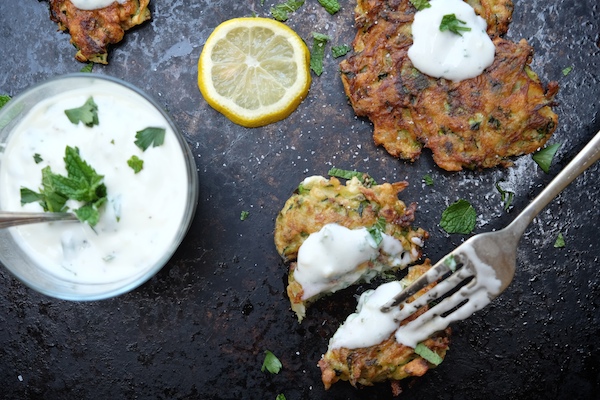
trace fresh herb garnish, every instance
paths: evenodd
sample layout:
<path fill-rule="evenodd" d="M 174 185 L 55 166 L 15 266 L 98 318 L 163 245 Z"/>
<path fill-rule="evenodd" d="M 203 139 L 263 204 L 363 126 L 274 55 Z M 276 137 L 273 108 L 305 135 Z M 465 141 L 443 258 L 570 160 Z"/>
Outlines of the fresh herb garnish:
<path fill-rule="evenodd" d="M 462 36 L 461 32 L 470 31 L 471 28 L 464 26 L 459 25 L 467 23 L 463 21 L 458 19 L 455 14 L 448 14 L 443 16 L 439 27 L 440 31 L 449 31 Z"/>
<path fill-rule="evenodd" d="M 455 272 L 456 268 L 457 268 L 458 264 L 454 255 L 450 254 L 444 259 L 443 263 L 453 272 Z"/>
<path fill-rule="evenodd" d="M 419 11 L 423 10 L 423 9 L 431 7 L 431 6 L 428 0 L 410 0 L 410 3 Z"/>
<path fill-rule="evenodd" d="M 443 212 L 440 222 L 440 226 L 448 233 L 453 233 L 468 234 L 472 232 L 475 227 L 477 215 L 475 210 L 471 204 L 467 201 L 460 198 L 459 200 L 447 207 Z"/>
<path fill-rule="evenodd" d="M 318 76 L 322 75 L 323 69 L 323 63 L 325 51 L 325 47 L 326 43 L 330 40 L 330 37 L 320 33 L 314 32 L 312 33 L 313 39 L 313 45 L 310 54 L 310 69 Z"/>
<path fill-rule="evenodd" d="M 333 58 L 338 58 L 343 56 L 347 54 L 347 53 L 351 51 L 351 47 L 346 44 L 342 44 L 344 45 L 333 46 L 331 50 Z"/>
<path fill-rule="evenodd" d="M 43 159 L 39 153 L 35 153 L 33 157 L 35 163 L 38 164 L 43 161 Z"/>
<path fill-rule="evenodd" d="M 562 71 L 563 76 L 567 76 L 573 69 L 573 67 L 571 66 L 564 68 Z"/>
<path fill-rule="evenodd" d="M 276 398 L 276 400 L 286 400 L 286 398 L 284 394 L 278 394 Z"/>
<path fill-rule="evenodd" d="M 428 174 L 427 173 L 424 177 L 423 175 L 423 179 L 422 179 L 426 186 L 433 186 L 434 184 L 433 178 Z"/>
<path fill-rule="evenodd" d="M 338 0 L 318 0 L 318 1 L 325 9 L 328 13 L 332 15 L 338 12 L 341 8 L 339 3 Z"/>
<path fill-rule="evenodd" d="M 414 352 L 430 363 L 437 366 L 443 361 L 442 357 L 441 357 L 422 343 L 418 343 L 414 350 Z"/>
<path fill-rule="evenodd" d="M 507 189 L 503 189 L 500 184 L 500 182 L 504 182 L 504 180 L 499 180 L 501 181 L 496 182 L 495 186 L 501 195 L 501 200 L 503 204 L 503 207 L 505 211 L 509 210 L 510 207 L 514 198 L 515 193 L 512 191 Z"/>
<path fill-rule="evenodd" d="M 383 239 L 383 234 L 385 230 L 386 225 L 386 221 L 384 217 L 379 217 L 376 223 L 371 227 L 367 229 L 369 233 L 375 242 L 378 247 L 381 243 Z"/>
<path fill-rule="evenodd" d="M 92 62 L 90 62 L 86 64 L 86 65 L 81 68 L 80 72 L 85 73 L 91 73 L 93 69 L 94 63 Z"/>
<path fill-rule="evenodd" d="M 289 17 L 289 12 L 294 12 L 298 9 L 304 4 L 304 0 L 295 1 L 293 0 L 289 0 L 285 3 L 278 4 L 271 8 L 270 11 L 273 18 L 281 22 L 285 22 Z"/>
<path fill-rule="evenodd" d="M 555 241 L 554 246 L 556 248 L 561 248 L 565 247 L 565 241 L 563 236 L 562 233 L 559 233 Z"/>
<path fill-rule="evenodd" d="M 561 144 L 557 143 L 546 147 L 533 154 L 532 158 L 545 173 L 548 173 L 552 162 L 553 158 Z"/>
<path fill-rule="evenodd" d="M 265 353 L 265 357 L 261 369 L 262 373 L 266 370 L 271 373 L 275 374 L 279 373 L 282 367 L 282 364 L 278 358 L 270 351 L 266 349 Z"/>
<path fill-rule="evenodd" d="M 89 127 L 99 124 L 98 113 L 98 107 L 94 101 L 93 97 L 89 97 L 85 103 L 80 107 L 72 109 L 65 110 L 65 114 L 72 123 L 76 125 L 80 122 Z"/>
<path fill-rule="evenodd" d="M 245 211 L 241 211 L 240 218 L 241 222 L 242 221 L 246 220 L 249 216 L 249 212 L 244 210 Z"/>
<path fill-rule="evenodd" d="M 1 108 L 7 103 L 11 100 L 11 97 L 8 95 L 0 95 L 0 108 Z"/>
<path fill-rule="evenodd" d="M 127 162 L 128 166 L 132 168 L 133 169 L 135 174 L 139 173 L 143 168 L 143 165 L 144 161 L 136 156 L 137 155 L 133 155 Z"/>
<path fill-rule="evenodd" d="M 38 202 L 46 212 L 61 212 L 67 209 L 66 202 L 70 199 L 84 203 L 80 208 L 73 210 L 82 222 L 87 222 L 91 226 L 95 226 L 99 219 L 99 208 L 107 201 L 107 191 L 103 181 L 103 175 L 99 175 L 91 166 L 81 158 L 78 148 L 66 146 L 64 161 L 67 172 L 67 176 L 56 174 L 52 172 L 49 166 L 42 169 L 42 186 L 39 193 L 27 188 L 21 188 L 21 205 L 33 202 Z"/>
<path fill-rule="evenodd" d="M 375 180 L 366 173 L 356 171 L 352 171 L 335 168 L 331 168 L 328 172 L 328 176 L 333 176 L 335 177 L 349 180 L 355 177 L 364 185 L 370 187 L 376 184 Z"/>
<path fill-rule="evenodd" d="M 165 133 L 166 132 L 164 128 L 148 127 L 136 133 L 136 139 L 134 142 L 142 151 L 146 151 L 151 145 L 154 147 L 160 146 L 164 143 Z"/>

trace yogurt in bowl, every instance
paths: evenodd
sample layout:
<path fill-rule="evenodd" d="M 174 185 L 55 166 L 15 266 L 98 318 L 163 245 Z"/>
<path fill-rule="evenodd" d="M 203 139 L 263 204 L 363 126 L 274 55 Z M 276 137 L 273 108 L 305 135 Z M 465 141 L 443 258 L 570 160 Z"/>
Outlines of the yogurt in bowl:
<path fill-rule="evenodd" d="M 139 286 L 164 266 L 179 246 L 190 226 L 197 202 L 198 183 L 195 163 L 189 147 L 168 116 L 158 105 L 137 89 L 117 79 L 94 74 L 74 74 L 53 79 L 29 89 L 9 102 L 0 112 L 0 211 L 39 212 L 58 207 L 72 211 L 86 209 L 94 202 L 66 196 L 70 182 L 78 182 L 80 171 L 93 171 L 99 199 L 93 206 L 96 218 L 86 219 L 87 212 L 80 213 L 81 222 L 55 222 L 26 225 L 0 230 L 0 262 L 19 279 L 32 288 L 50 296 L 72 300 L 95 300 L 115 296 Z M 58 205 L 54 204 L 58 194 Z"/>

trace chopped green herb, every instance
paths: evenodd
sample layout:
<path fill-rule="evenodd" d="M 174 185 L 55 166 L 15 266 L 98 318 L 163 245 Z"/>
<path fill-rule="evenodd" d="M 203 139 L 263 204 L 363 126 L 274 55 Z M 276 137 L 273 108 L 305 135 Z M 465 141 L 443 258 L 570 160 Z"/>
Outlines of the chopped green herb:
<path fill-rule="evenodd" d="M 42 169 L 42 187 L 39 193 L 27 188 L 21 188 L 21 205 L 33 202 L 38 202 L 46 212 L 61 212 L 67 209 L 66 202 L 71 199 L 84 203 L 80 208 L 74 210 L 79 219 L 83 222 L 88 222 L 90 226 L 94 226 L 99 220 L 99 209 L 107 201 L 107 194 L 106 187 L 103 182 L 103 176 L 99 174 L 80 157 L 78 149 L 67 146 L 64 159 L 67 172 L 67 176 L 56 174 L 52 172 L 49 166 Z"/>
<path fill-rule="evenodd" d="M 440 31 L 449 31 L 462 36 L 461 32 L 470 31 L 471 28 L 464 26 L 459 25 L 462 24 L 467 24 L 464 21 L 457 19 L 455 14 L 448 14 L 443 16 L 439 27 Z"/>
<path fill-rule="evenodd" d="M 346 44 L 342 44 L 344 45 L 333 46 L 331 50 L 333 58 L 338 58 L 343 56 L 347 54 L 347 53 L 351 51 L 351 47 Z"/>
<path fill-rule="evenodd" d="M 458 265 L 458 264 L 454 255 L 450 254 L 444 260 L 444 265 L 446 265 L 453 273 Z"/>
<path fill-rule="evenodd" d="M 144 161 L 136 156 L 137 155 L 133 155 L 127 162 L 128 166 L 132 168 L 133 169 L 135 174 L 139 173 L 143 168 Z"/>
<path fill-rule="evenodd" d="M 325 8 L 328 13 L 332 15 L 338 12 L 341 8 L 339 3 L 338 0 L 318 0 L 319 3 Z"/>
<path fill-rule="evenodd" d="M 431 6 L 428 0 L 410 0 L 410 3 L 419 11 L 423 10 L 423 9 L 431 7 Z"/>
<path fill-rule="evenodd" d="M 562 71 L 563 76 L 567 76 L 573 69 L 573 67 L 571 66 L 564 68 Z"/>
<path fill-rule="evenodd" d="M 85 73 L 91 73 L 93 69 L 94 63 L 92 62 L 90 62 L 85 65 L 85 66 L 81 68 L 80 72 Z"/>
<path fill-rule="evenodd" d="M 315 32 L 312 33 L 313 39 L 313 45 L 310 54 L 310 68 L 316 75 L 320 76 L 323 71 L 323 63 L 325 51 L 325 46 L 330 38 L 329 36 Z"/>
<path fill-rule="evenodd" d="M 266 370 L 271 373 L 275 374 L 279 373 L 282 367 L 282 364 L 278 358 L 270 351 L 266 349 L 265 353 L 265 357 L 261 369 L 262 373 Z"/>
<path fill-rule="evenodd" d="M 515 193 L 512 191 L 507 189 L 503 189 L 500 184 L 500 182 L 504 182 L 504 180 L 500 180 L 498 183 L 497 181 L 495 185 L 501 196 L 501 202 L 502 200 L 504 210 L 508 210 L 512 204 L 512 202 L 514 198 Z"/>
<path fill-rule="evenodd" d="M 76 125 L 80 122 L 89 127 L 99 124 L 98 113 L 98 107 L 94 101 L 92 97 L 89 97 L 82 107 L 77 108 L 65 110 L 65 113 L 71 122 Z"/>
<path fill-rule="evenodd" d="M 557 143 L 546 147 L 533 154 L 532 158 L 545 173 L 548 173 L 553 159 L 557 151 L 561 144 Z"/>
<path fill-rule="evenodd" d="M 562 233 L 559 233 L 555 241 L 554 246 L 556 248 L 561 248 L 565 247 L 565 241 L 563 236 Z"/>
<path fill-rule="evenodd" d="M 289 0 L 285 3 L 278 4 L 271 8 L 270 11 L 273 18 L 281 22 L 285 22 L 289 17 L 289 12 L 294 12 L 298 9 L 304 4 L 304 0 L 295 1 L 293 0 Z"/>
<path fill-rule="evenodd" d="M 33 157 L 34 160 L 36 164 L 38 164 L 43 161 L 43 159 L 39 153 L 35 153 Z"/>
<path fill-rule="evenodd" d="M 249 212 L 247 211 L 242 211 L 240 215 L 240 220 L 243 221 L 247 219 L 249 215 Z"/>
<path fill-rule="evenodd" d="M 423 182 L 428 186 L 433 186 L 434 184 L 433 178 L 428 174 L 426 174 L 423 178 Z"/>
<path fill-rule="evenodd" d="M 383 239 L 383 234 L 385 230 L 386 225 L 386 221 L 383 217 L 379 217 L 376 223 L 371 227 L 367 229 L 369 233 L 375 242 L 378 247 L 381 243 Z"/>
<path fill-rule="evenodd" d="M 284 394 L 278 394 L 276 398 L 276 400 L 286 400 L 286 398 Z"/>
<path fill-rule="evenodd" d="M 7 95 L 0 95 L 0 108 L 1 108 L 7 103 L 11 100 L 11 97 Z"/>
<path fill-rule="evenodd" d="M 376 184 L 375 180 L 366 173 L 354 171 L 345 170 L 337 168 L 331 168 L 328 173 L 329 176 L 333 176 L 335 177 L 349 180 L 355 177 L 364 185 L 370 187 Z"/>
<path fill-rule="evenodd" d="M 417 354 L 430 363 L 437 366 L 438 365 L 443 361 L 442 357 L 441 357 L 422 343 L 418 343 L 414 351 Z"/>
<path fill-rule="evenodd" d="M 460 199 L 445 209 L 442 214 L 440 225 L 447 233 L 453 233 L 468 234 L 472 232 L 475 227 L 477 215 L 475 210 L 471 204 L 466 200 Z"/>
<path fill-rule="evenodd" d="M 136 139 L 134 142 L 142 151 L 146 151 L 151 145 L 154 147 L 160 146 L 164 143 L 165 133 L 166 132 L 164 128 L 148 127 L 136 133 Z"/>

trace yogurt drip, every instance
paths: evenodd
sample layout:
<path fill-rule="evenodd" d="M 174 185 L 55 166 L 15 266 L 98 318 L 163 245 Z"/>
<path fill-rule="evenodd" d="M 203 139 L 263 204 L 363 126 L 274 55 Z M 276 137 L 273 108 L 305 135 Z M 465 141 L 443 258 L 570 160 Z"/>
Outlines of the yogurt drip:
<path fill-rule="evenodd" d="M 416 68 L 423 73 L 436 78 L 443 78 L 454 81 L 460 81 L 478 76 L 493 63 L 495 52 L 495 46 L 486 32 L 487 24 L 483 18 L 476 15 L 474 9 L 468 4 L 460 0 L 432 0 L 428 3 L 432 6 L 424 9 L 415 14 L 412 26 L 413 43 L 408 52 L 408 56 Z M 443 16 L 454 13 L 457 19 L 466 22 L 459 25 L 470 28 L 470 31 L 463 31 L 459 34 L 448 31 L 441 31 L 440 26 Z"/>
<path fill-rule="evenodd" d="M 113 3 L 118 2 L 119 4 L 123 4 L 128 0 L 71 0 L 71 3 L 77 8 L 81 10 L 92 10 L 101 9 L 107 7 Z"/>

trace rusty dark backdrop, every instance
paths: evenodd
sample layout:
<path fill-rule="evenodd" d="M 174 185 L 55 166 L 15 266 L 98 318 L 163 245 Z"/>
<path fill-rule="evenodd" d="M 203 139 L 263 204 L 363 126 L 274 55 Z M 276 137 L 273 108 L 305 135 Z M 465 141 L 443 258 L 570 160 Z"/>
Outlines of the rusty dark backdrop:
<path fill-rule="evenodd" d="M 600 128 L 600 14 L 597 0 L 517 0 L 508 38 L 529 40 L 536 52 L 532 65 L 544 82 L 557 79 L 561 88 L 557 97 L 560 125 L 551 142 L 562 143 L 549 174 L 542 173 L 529 156 L 520 158 L 514 168 L 474 172 L 447 173 L 434 166 L 427 152 L 414 165 L 396 160 L 372 144 L 370 122 L 355 117 L 343 93 L 335 60 L 328 54 L 323 75 L 314 77 L 309 96 L 287 120 L 251 131 L 232 124 L 206 104 L 196 87 L 196 63 L 206 37 L 220 21 L 239 16 L 267 16 L 273 1 L 152 0 L 153 21 L 134 31 L 110 53 L 110 66 L 94 66 L 94 72 L 122 78 L 152 95 L 173 117 L 195 153 L 200 184 L 200 200 L 191 231 L 171 261 L 152 279 L 132 292 L 110 300 L 80 303 L 57 300 L 33 292 L 0 268 L 0 399 L 275 399 L 281 392 L 288 399 L 391 399 L 388 384 L 358 390 L 343 382 L 324 392 L 317 363 L 336 327 L 355 306 L 355 297 L 369 285 L 354 287 L 313 305 L 304 324 L 297 324 L 284 294 L 286 271 L 273 246 L 272 233 L 276 214 L 300 181 L 309 175 L 326 174 L 331 166 L 368 172 L 378 181 L 408 180 L 411 186 L 401 195 L 406 202 L 418 201 L 417 223 L 432 233 L 424 253 L 435 261 L 466 237 L 446 234 L 437 226 L 443 208 L 461 197 L 470 201 L 478 212 L 477 233 L 504 227 Z M 422 378 L 404 383 L 403 399 L 527 399 L 598 398 L 600 387 L 600 334 L 599 165 L 595 165 L 576 181 L 536 219 L 521 242 L 515 281 L 501 297 L 469 320 L 454 324 L 451 350 L 443 364 Z M 49 20 L 47 3 L 34 0 L 1 0 L 0 5 L 0 94 L 14 95 L 45 78 L 80 70 L 68 38 Z M 354 36 L 353 1 L 341 0 L 342 10 L 332 17 L 314 0 L 310 0 L 286 22 L 310 44 L 313 30 L 331 36 L 330 45 L 349 44 Z M 504 178 L 516 193 L 512 209 L 504 212 L 495 183 Z M 284 364 L 278 375 L 260 372 L 265 349 L 274 352 Z M 553 248 L 558 233 L 565 235 L 566 247 Z M 427 187 L 421 180 L 428 173 L 436 184 Z M 250 213 L 245 221 L 239 220 L 242 210 Z"/>

